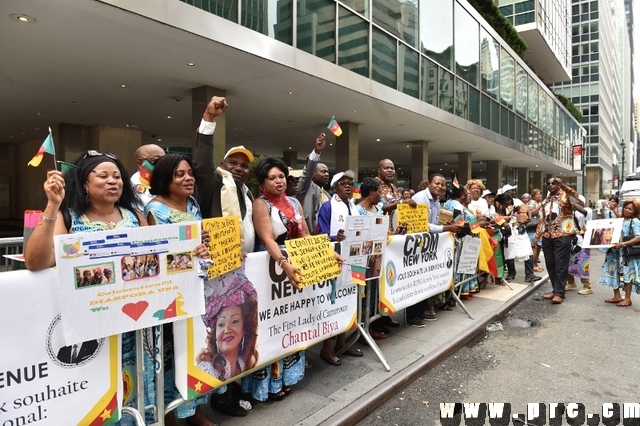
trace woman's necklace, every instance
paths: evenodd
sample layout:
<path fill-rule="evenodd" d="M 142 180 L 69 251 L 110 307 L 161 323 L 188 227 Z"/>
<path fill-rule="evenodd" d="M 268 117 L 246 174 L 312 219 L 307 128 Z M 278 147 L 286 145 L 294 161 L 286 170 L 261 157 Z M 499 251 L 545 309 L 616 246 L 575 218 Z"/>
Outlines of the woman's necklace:
<path fill-rule="evenodd" d="M 109 229 L 114 229 L 115 225 L 115 223 L 113 220 L 116 211 L 116 207 L 114 205 L 114 208 L 112 212 L 109 216 L 104 216 L 96 212 L 95 210 L 91 209 L 92 212 L 97 216 L 105 223 L 109 226 Z"/>

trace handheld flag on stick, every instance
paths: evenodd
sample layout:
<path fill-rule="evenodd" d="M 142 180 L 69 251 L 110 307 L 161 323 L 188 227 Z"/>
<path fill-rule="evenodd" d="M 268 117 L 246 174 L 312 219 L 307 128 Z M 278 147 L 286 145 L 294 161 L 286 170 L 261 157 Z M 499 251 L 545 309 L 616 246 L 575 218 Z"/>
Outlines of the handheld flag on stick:
<path fill-rule="evenodd" d="M 355 284 L 365 286 L 366 267 L 364 266 L 351 265 L 351 270 L 352 282 Z"/>
<path fill-rule="evenodd" d="M 149 159 L 144 158 L 141 167 L 139 168 L 140 178 L 140 182 L 143 187 L 148 190 L 150 187 L 150 182 L 155 165 L 148 160 Z"/>
<path fill-rule="evenodd" d="M 60 171 L 63 173 L 65 173 L 75 168 L 76 166 L 73 164 L 68 163 L 64 161 L 57 161 L 57 162 L 60 166 Z"/>
<path fill-rule="evenodd" d="M 336 122 L 335 117 L 332 117 L 332 118 L 327 126 L 328 129 L 337 137 L 341 136 L 342 134 L 342 130 L 339 125 L 337 121 Z"/>
<path fill-rule="evenodd" d="M 459 188 L 459 183 L 457 178 L 457 174 L 456 176 L 455 174 L 452 182 L 452 184 L 455 188 Z"/>
<path fill-rule="evenodd" d="M 465 222 L 464 223 L 464 219 L 462 215 L 460 215 L 455 218 L 454 219 L 454 224 L 459 226 L 463 226 Z"/>
<path fill-rule="evenodd" d="M 38 167 L 42 160 L 45 152 L 53 156 L 54 158 L 54 165 L 55 163 L 55 148 L 51 130 L 49 127 L 49 134 L 46 138 L 35 156 L 29 161 L 28 165 L 34 167 Z"/>

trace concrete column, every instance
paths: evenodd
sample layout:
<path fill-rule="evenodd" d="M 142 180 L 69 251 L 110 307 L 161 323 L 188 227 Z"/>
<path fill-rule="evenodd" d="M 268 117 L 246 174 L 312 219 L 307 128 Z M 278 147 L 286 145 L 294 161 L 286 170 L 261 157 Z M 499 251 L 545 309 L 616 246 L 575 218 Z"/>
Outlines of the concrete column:
<path fill-rule="evenodd" d="M 56 141 L 56 151 L 58 155 L 58 160 L 65 161 L 71 163 L 75 161 L 82 152 L 92 148 L 89 142 L 89 138 L 90 130 L 84 126 L 66 123 L 62 123 L 58 125 L 58 137 Z"/>
<path fill-rule="evenodd" d="M 297 167 L 297 151 L 293 151 L 289 150 L 290 151 L 284 151 L 283 154 L 283 161 L 290 167 L 294 169 L 298 168 Z"/>
<path fill-rule="evenodd" d="M 518 168 L 517 177 L 518 175 L 517 193 L 518 197 L 525 193 L 530 193 L 529 178 L 529 169 L 524 167 Z"/>
<path fill-rule="evenodd" d="M 110 152 L 117 156 L 127 171 L 131 173 L 137 170 L 134 155 L 134 150 L 142 144 L 142 135 L 141 131 L 123 128 L 116 128 L 100 126 L 94 126 L 89 129 L 90 136 L 89 139 L 89 145 L 91 149 L 95 149 L 102 152 Z"/>
<path fill-rule="evenodd" d="M 203 113 L 207 105 L 213 96 L 226 96 L 226 91 L 208 86 L 203 86 L 192 89 L 191 96 L 192 110 L 191 129 L 191 139 L 195 142 L 196 132 L 201 122 Z M 226 117 L 232 109 L 232 106 L 229 110 L 215 119 L 216 125 L 214 151 L 214 164 L 219 165 L 222 161 L 225 154 L 228 149 L 226 141 Z"/>
<path fill-rule="evenodd" d="M 459 152 L 458 155 L 458 169 L 457 174 L 459 183 L 462 185 L 466 185 L 467 181 L 472 178 L 472 161 L 471 156 L 473 155 L 469 152 Z"/>
<path fill-rule="evenodd" d="M 543 193 L 543 198 L 546 193 L 546 183 L 543 179 L 543 175 L 542 172 L 538 171 L 534 171 L 532 174 L 532 180 L 530 181 L 530 185 L 531 189 L 540 189 Z"/>
<path fill-rule="evenodd" d="M 497 192 L 502 186 L 502 164 L 501 160 L 488 160 L 487 163 L 487 178 L 486 187 L 492 191 Z"/>
<path fill-rule="evenodd" d="M 358 181 L 358 170 L 359 130 L 359 126 L 357 123 L 347 122 L 341 122 L 340 126 L 343 132 L 341 136 L 336 138 L 335 148 L 336 146 L 336 167 L 335 172 L 350 170 L 354 171 L 355 175 L 355 181 Z M 327 136 L 330 142 L 331 136 Z"/>
<path fill-rule="evenodd" d="M 429 156 L 428 141 L 411 141 L 411 173 L 410 177 L 411 181 L 411 188 L 417 191 L 419 183 L 423 180 L 428 179 L 429 172 L 428 168 Z"/>

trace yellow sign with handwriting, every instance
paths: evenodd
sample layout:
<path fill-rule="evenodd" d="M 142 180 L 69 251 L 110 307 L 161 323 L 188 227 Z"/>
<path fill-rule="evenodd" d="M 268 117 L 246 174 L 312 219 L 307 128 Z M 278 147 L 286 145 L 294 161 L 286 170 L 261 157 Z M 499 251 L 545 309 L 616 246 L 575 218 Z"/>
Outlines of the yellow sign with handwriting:
<path fill-rule="evenodd" d="M 288 254 L 291 263 L 299 269 L 303 275 L 302 280 L 302 286 L 304 287 L 335 278 L 340 275 L 340 268 L 334 257 L 334 251 L 331 242 L 326 234 L 312 236 L 284 241 Z"/>
<path fill-rule="evenodd" d="M 428 213 L 428 209 L 427 204 L 418 204 L 415 208 L 410 206 L 409 204 L 397 204 L 397 216 L 398 224 L 401 225 L 407 222 L 407 233 L 429 232 Z"/>
<path fill-rule="evenodd" d="M 208 232 L 210 237 L 208 246 L 214 265 L 210 266 L 208 270 L 208 278 L 210 279 L 224 274 L 240 267 L 242 263 L 241 254 L 240 224 L 238 216 L 229 216 L 225 217 L 207 219 L 203 220 L 203 229 Z"/>

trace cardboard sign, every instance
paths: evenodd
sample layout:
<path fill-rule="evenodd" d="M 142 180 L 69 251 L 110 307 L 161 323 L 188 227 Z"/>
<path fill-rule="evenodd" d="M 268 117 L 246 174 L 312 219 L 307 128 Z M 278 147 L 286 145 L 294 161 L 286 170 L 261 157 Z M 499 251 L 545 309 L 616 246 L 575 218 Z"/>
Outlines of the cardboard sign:
<path fill-rule="evenodd" d="M 357 287 L 349 281 L 347 268 L 343 268 L 343 275 L 337 281 L 335 304 L 331 302 L 331 284 L 325 281 L 298 290 L 290 284 L 284 272 L 266 252 L 248 254 L 245 263 L 245 269 L 239 269 L 205 283 L 205 294 L 207 311 L 205 315 L 174 323 L 174 336 L 176 384 L 184 399 L 192 399 L 237 378 L 318 343 L 355 327 L 357 323 Z M 227 317 L 239 314 L 233 312 L 234 307 L 239 307 L 243 315 L 242 341 L 239 336 L 216 340 L 216 326 Z M 227 353 L 235 353 L 235 359 L 243 361 L 235 367 L 235 374 L 231 375 L 232 368 L 216 368 L 212 362 L 215 358 L 221 364 L 229 365 L 225 356 L 216 349 L 224 345 Z M 257 326 L 247 326 L 246 321 Z"/>
<path fill-rule="evenodd" d="M 456 272 L 462 274 L 476 274 L 478 267 L 478 260 L 481 247 L 481 239 L 466 235 L 462 241 L 462 246 Z"/>
<path fill-rule="evenodd" d="M 418 204 L 415 208 L 410 206 L 409 204 L 397 204 L 397 216 L 398 226 L 404 223 L 408 223 L 408 228 L 407 233 L 429 232 L 428 213 L 428 209 L 427 204 Z"/>
<path fill-rule="evenodd" d="M 121 371 L 121 347 L 120 336 L 77 342 L 72 346 L 65 343 L 61 322 L 61 314 L 57 296 L 57 272 L 50 268 L 36 273 L 25 271 L 3 272 L 0 288 L 0 298 L 3 302 L 3 326 L 0 330 L 0 341 L 2 345 L 2 372 L 0 376 L 0 423 L 8 425 L 42 424 L 47 425 L 99 425 L 115 423 L 120 417 L 123 386 Z"/>
<path fill-rule="evenodd" d="M 327 235 L 323 234 L 312 236 L 285 241 L 285 245 L 289 256 L 290 262 L 302 272 L 302 286 L 304 287 L 335 278 L 340 275 L 340 269 L 338 264 L 335 259 L 333 247 Z"/>
<path fill-rule="evenodd" d="M 214 265 L 210 266 L 208 270 L 208 278 L 210 279 L 224 274 L 240 267 L 242 263 L 241 256 L 240 224 L 238 216 L 229 216 L 227 217 L 206 219 L 202 222 L 204 230 L 208 231 L 210 236 L 209 246 L 208 246 Z"/>
<path fill-rule="evenodd" d="M 192 251 L 201 241 L 199 222 L 186 222 L 176 224 L 54 236 L 56 262 L 59 281 L 59 296 L 65 341 L 70 343 L 81 342 L 174 321 L 204 313 L 204 302 L 202 296 L 203 284 L 198 275 L 200 271 L 199 259 L 192 256 Z"/>

